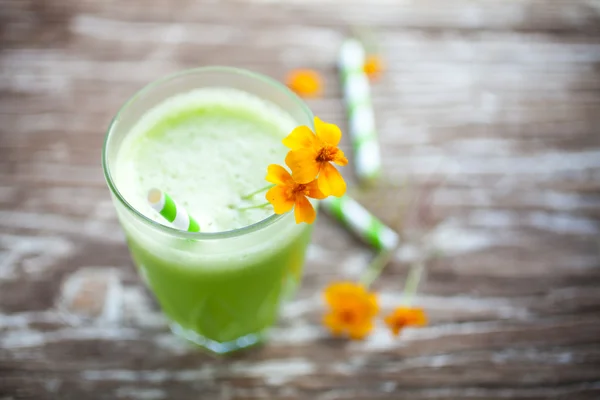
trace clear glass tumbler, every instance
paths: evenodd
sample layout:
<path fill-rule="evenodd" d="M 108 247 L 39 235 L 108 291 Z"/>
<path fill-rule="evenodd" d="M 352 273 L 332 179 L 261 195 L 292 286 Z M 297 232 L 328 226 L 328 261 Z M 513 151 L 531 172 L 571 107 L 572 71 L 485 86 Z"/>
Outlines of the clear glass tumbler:
<path fill-rule="evenodd" d="M 239 89 L 276 105 L 291 115 L 298 125 L 306 125 L 314 129 L 312 113 L 300 99 L 283 85 L 267 77 L 244 70 L 222 67 L 206 67 L 181 72 L 154 82 L 135 94 L 119 111 L 109 127 L 103 148 L 102 161 L 104 172 L 122 228 L 125 232 L 132 257 L 143 279 L 156 297 L 168 319 L 173 332 L 215 353 L 227 353 L 254 345 L 264 339 L 266 330 L 276 321 L 281 302 L 300 281 L 305 253 L 311 234 L 311 225 L 295 223 L 293 213 L 273 215 L 257 223 L 230 231 L 210 233 L 199 233 L 186 232 L 162 225 L 145 216 L 125 199 L 115 182 L 115 163 L 121 144 L 138 120 L 149 110 L 169 97 L 195 89 L 211 87 Z"/>

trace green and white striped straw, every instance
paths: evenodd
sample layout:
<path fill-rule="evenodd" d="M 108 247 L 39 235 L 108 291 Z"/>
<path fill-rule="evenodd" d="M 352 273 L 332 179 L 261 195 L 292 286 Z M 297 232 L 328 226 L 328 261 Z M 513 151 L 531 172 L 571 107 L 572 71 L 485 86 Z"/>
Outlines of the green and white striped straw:
<path fill-rule="evenodd" d="M 373 215 L 356 201 L 346 195 L 339 198 L 331 196 L 321 201 L 321 203 L 326 212 L 347 226 L 363 240 L 378 250 L 392 250 L 399 244 L 399 235 L 394 231 Z"/>
<path fill-rule="evenodd" d="M 353 164 L 355 165 L 357 176 L 364 181 L 371 181 L 377 178 L 381 172 L 381 162 L 379 146 L 375 125 L 375 119 L 371 100 L 369 80 L 364 71 L 365 51 L 361 43 L 355 39 L 346 39 L 341 47 L 338 61 L 349 120 L 349 128 L 354 154 Z"/>
<path fill-rule="evenodd" d="M 148 193 L 147 199 L 152 208 L 156 211 L 177 229 L 192 232 L 200 232 L 200 227 L 196 220 L 190 216 L 184 208 L 178 204 L 166 193 L 158 189 L 153 188 Z"/>

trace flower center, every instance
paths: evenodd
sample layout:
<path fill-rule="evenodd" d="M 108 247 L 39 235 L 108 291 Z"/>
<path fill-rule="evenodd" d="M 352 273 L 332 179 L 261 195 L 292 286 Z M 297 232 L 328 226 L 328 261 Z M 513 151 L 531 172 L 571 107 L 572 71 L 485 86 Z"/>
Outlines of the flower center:
<path fill-rule="evenodd" d="M 325 147 L 321 148 L 316 158 L 317 163 L 318 162 L 328 162 L 333 161 L 337 152 L 337 148 L 330 146 L 323 146 Z"/>
<path fill-rule="evenodd" d="M 300 193 L 305 194 L 307 187 L 307 185 L 305 184 L 297 184 L 293 190 L 294 194 Z"/>
<path fill-rule="evenodd" d="M 405 318 L 396 318 L 393 322 L 393 326 L 394 328 L 399 330 L 404 328 L 407 324 L 407 322 Z"/>
<path fill-rule="evenodd" d="M 346 324 L 353 324 L 356 320 L 356 314 L 352 311 L 354 310 L 345 309 L 340 312 L 340 320 Z"/>

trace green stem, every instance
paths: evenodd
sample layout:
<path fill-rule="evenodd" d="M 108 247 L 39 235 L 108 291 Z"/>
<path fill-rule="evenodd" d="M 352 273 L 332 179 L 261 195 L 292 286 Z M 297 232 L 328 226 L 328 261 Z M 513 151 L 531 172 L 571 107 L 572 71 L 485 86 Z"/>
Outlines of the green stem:
<path fill-rule="evenodd" d="M 374 282 L 381 273 L 384 267 L 389 263 L 393 256 L 396 249 L 391 249 L 389 250 L 384 250 L 377 254 L 371 262 L 360 278 L 360 282 L 367 288 Z"/>
<path fill-rule="evenodd" d="M 422 260 L 420 260 L 412 266 L 409 272 L 404 289 L 403 294 L 402 305 L 410 306 L 412 302 L 417 291 L 424 268 L 424 264 Z"/>
<path fill-rule="evenodd" d="M 237 208 L 238 211 L 242 211 L 252 209 L 263 208 L 272 204 L 268 202 L 259 205 L 246 207 L 241 208 Z"/>
<path fill-rule="evenodd" d="M 243 200 L 247 200 L 258 194 L 267 190 L 276 185 L 273 184 L 270 184 L 256 191 L 241 197 Z"/>

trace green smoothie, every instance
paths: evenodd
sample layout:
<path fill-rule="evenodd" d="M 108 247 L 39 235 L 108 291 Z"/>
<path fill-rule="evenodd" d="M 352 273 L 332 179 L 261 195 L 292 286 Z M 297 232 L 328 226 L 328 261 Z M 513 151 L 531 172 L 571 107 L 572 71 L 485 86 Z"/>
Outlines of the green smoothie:
<path fill-rule="evenodd" d="M 263 193 L 244 201 L 243 196 L 267 185 L 265 178 L 267 166 L 272 163 L 282 164 L 287 151 L 280 141 L 298 124 L 291 116 L 275 105 L 245 92 L 232 89 L 211 88 L 194 90 L 168 98 L 144 113 L 132 127 L 121 143 L 112 172 L 117 188 L 129 204 L 139 212 L 159 224 L 170 226 L 146 201 L 148 189 L 155 187 L 167 192 L 197 220 L 203 233 L 229 232 L 213 238 L 173 235 L 164 230 L 150 229 L 117 207 L 135 262 L 177 333 L 216 352 L 224 352 L 257 342 L 265 330 L 275 321 L 281 301 L 300 279 L 305 250 L 310 239 L 310 225 L 295 225 L 292 214 L 274 218 L 272 207 L 239 210 L 266 202 Z M 235 234 L 238 229 L 248 229 L 247 233 Z M 244 228 L 254 224 L 260 228 Z"/>

